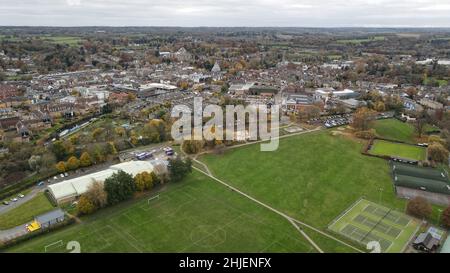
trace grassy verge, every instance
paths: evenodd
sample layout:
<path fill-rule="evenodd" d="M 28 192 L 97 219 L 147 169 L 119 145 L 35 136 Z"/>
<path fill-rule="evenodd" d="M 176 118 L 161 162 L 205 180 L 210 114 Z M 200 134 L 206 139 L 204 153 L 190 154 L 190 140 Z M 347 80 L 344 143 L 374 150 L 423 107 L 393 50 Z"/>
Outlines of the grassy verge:
<path fill-rule="evenodd" d="M 3 214 L 0 214 L 0 229 L 9 229 L 28 222 L 33 220 L 34 217 L 54 209 L 54 208 L 47 198 L 44 193 L 40 193 L 32 199 L 25 203 Z"/>
<path fill-rule="evenodd" d="M 403 142 L 414 143 L 414 128 L 411 124 L 402 122 L 396 119 L 384 119 L 382 120 L 378 120 L 374 122 L 373 127 L 375 129 L 378 136 L 384 138 L 392 140 L 402 141 Z"/>

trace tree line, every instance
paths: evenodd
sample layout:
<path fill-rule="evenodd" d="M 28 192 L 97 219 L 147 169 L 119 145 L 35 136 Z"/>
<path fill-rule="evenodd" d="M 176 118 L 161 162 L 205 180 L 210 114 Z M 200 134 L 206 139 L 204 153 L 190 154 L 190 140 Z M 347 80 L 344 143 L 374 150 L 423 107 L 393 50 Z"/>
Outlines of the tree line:
<path fill-rule="evenodd" d="M 180 156 L 173 159 L 169 159 L 168 169 L 168 173 L 161 173 L 158 175 L 154 172 L 148 172 L 144 171 L 133 176 L 121 170 L 115 173 L 104 181 L 104 183 L 95 182 L 89 186 L 88 190 L 83 194 L 80 197 L 77 204 L 77 210 L 80 215 L 84 215 L 91 214 L 102 208 L 120 203 L 133 198 L 136 193 L 144 193 L 152 190 L 155 186 L 169 182 L 181 182 L 188 174 L 192 172 L 192 161 L 188 158 L 183 160 Z"/>

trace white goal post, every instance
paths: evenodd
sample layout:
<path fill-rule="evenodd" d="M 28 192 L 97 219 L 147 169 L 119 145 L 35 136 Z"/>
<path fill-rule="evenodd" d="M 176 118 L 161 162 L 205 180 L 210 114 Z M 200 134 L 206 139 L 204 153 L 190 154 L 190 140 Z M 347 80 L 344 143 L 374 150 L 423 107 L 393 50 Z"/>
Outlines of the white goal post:
<path fill-rule="evenodd" d="M 63 246 L 63 242 L 64 241 L 61 240 L 57 241 L 45 246 L 44 249 L 46 253 L 47 251 L 47 249 L 54 246 L 61 247 Z"/>
<path fill-rule="evenodd" d="M 154 200 L 159 199 L 160 195 L 158 195 L 160 194 L 156 195 L 152 197 L 149 198 L 147 202 L 148 204 L 149 205 L 152 200 Z"/>

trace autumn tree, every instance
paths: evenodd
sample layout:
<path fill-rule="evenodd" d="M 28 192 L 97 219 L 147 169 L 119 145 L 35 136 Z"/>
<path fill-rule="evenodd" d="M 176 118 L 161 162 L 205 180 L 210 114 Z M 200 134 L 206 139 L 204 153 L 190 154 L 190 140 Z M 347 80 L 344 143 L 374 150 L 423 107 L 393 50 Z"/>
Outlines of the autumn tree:
<path fill-rule="evenodd" d="M 80 140 L 80 139 L 79 135 L 73 135 L 69 137 L 69 141 L 74 145 L 75 145 L 79 144 Z"/>
<path fill-rule="evenodd" d="M 143 192 L 141 191 L 151 190 L 153 186 L 153 178 L 151 174 L 145 171 L 144 172 L 137 174 L 134 179 L 136 186 L 136 188 L 137 190 Z"/>
<path fill-rule="evenodd" d="M 90 185 L 89 185 L 87 190 L 84 194 L 92 203 L 95 207 L 97 209 L 105 207 L 107 204 L 107 194 L 102 183 L 98 182 L 95 182 Z"/>
<path fill-rule="evenodd" d="M 166 140 L 167 136 L 166 131 L 166 126 L 164 121 L 160 119 L 153 119 L 143 127 L 143 135 L 148 138 L 149 138 L 151 142 L 155 143 L 160 142 Z"/>
<path fill-rule="evenodd" d="M 442 223 L 445 227 L 450 228 L 450 205 L 449 207 L 445 209 L 442 213 L 441 218 Z"/>
<path fill-rule="evenodd" d="M 409 201 L 407 205 L 407 212 L 410 214 L 420 218 L 426 218 L 430 216 L 432 212 L 432 208 L 431 206 L 425 198 L 421 197 L 415 197 L 415 198 Z"/>
<path fill-rule="evenodd" d="M 80 157 L 80 166 L 85 167 L 92 165 L 92 161 L 91 157 L 88 152 L 83 152 L 81 156 Z"/>
<path fill-rule="evenodd" d="M 80 165 L 80 161 L 74 156 L 72 156 L 68 159 L 67 164 L 67 169 L 70 170 L 76 170 Z"/>
<path fill-rule="evenodd" d="M 92 136 L 96 141 L 100 141 L 102 139 L 103 135 L 103 134 L 105 131 L 105 129 L 101 128 L 97 128 L 92 132 Z"/>
<path fill-rule="evenodd" d="M 116 135 L 120 137 L 126 137 L 126 130 L 122 127 L 116 127 L 114 130 Z"/>
<path fill-rule="evenodd" d="M 444 163 L 448 162 L 449 155 L 449 151 L 441 144 L 437 142 L 433 142 L 435 143 L 431 143 L 428 147 L 428 154 L 429 158 L 435 162 Z"/>
<path fill-rule="evenodd" d="M 406 91 L 406 93 L 411 99 L 415 99 L 414 98 L 417 94 L 418 92 L 416 88 L 414 87 L 409 87 Z"/>
<path fill-rule="evenodd" d="M 109 154 L 114 155 L 116 155 L 118 153 L 115 145 L 114 142 L 108 142 L 107 151 L 108 149 Z"/>
<path fill-rule="evenodd" d="M 385 105 L 383 101 L 377 101 L 374 105 L 374 110 L 378 112 L 384 112 L 386 109 Z"/>
<path fill-rule="evenodd" d="M 375 111 L 371 110 L 366 107 L 362 107 L 362 108 L 357 109 L 353 117 L 353 121 L 352 126 L 356 129 L 361 131 L 365 131 L 369 129 L 372 121 L 375 119 Z"/>
<path fill-rule="evenodd" d="M 428 143 L 437 143 L 441 144 L 445 146 L 446 145 L 446 141 L 439 136 L 437 135 L 432 135 L 428 137 Z"/>
<path fill-rule="evenodd" d="M 57 171 L 61 173 L 66 172 L 67 168 L 66 170 L 66 163 L 63 161 L 61 161 L 57 163 L 55 167 L 57 170 Z"/>
<path fill-rule="evenodd" d="M 95 206 L 92 202 L 87 196 L 83 195 L 78 199 L 77 209 L 80 214 L 87 215 L 92 213 L 96 210 Z"/>
<path fill-rule="evenodd" d="M 184 140 L 182 144 L 182 150 L 185 152 L 189 154 L 195 154 L 201 151 L 204 146 L 204 141 L 200 140 Z"/>
<path fill-rule="evenodd" d="M 181 81 L 179 84 L 180 89 L 183 90 L 187 90 L 189 86 L 189 83 L 186 81 Z"/>

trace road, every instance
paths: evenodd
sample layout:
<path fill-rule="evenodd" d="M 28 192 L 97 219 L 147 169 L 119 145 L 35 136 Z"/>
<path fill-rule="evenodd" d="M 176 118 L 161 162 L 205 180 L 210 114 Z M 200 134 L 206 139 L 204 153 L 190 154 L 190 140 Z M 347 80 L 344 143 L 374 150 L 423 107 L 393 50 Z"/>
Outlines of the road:
<path fill-rule="evenodd" d="M 13 237 L 18 237 L 19 234 L 23 234 L 27 233 L 25 225 L 27 224 L 24 224 L 7 230 L 0 230 L 0 241 L 4 241 Z"/>
<path fill-rule="evenodd" d="M 26 194 L 24 198 L 16 198 L 19 200 L 16 202 L 10 201 L 10 198 L 17 197 L 18 193 L 8 199 L 9 205 L 0 204 L 0 214 L 5 213 L 25 203 L 33 198 L 40 192 L 44 192 L 47 188 L 47 186 L 53 184 L 61 182 L 65 180 L 71 179 L 88 174 L 94 172 L 108 168 L 110 165 L 117 164 L 117 162 L 110 162 L 92 166 L 87 170 L 83 171 L 79 170 L 76 172 L 70 172 L 68 177 L 61 178 L 60 175 L 56 175 L 57 179 L 51 178 L 49 180 L 45 180 L 45 186 L 38 186 L 36 185 L 31 187 L 31 191 Z"/>
<path fill-rule="evenodd" d="M 45 185 L 44 187 L 37 187 L 37 186 L 33 188 L 32 191 L 27 194 L 26 194 L 24 198 L 18 198 L 17 196 L 18 201 L 17 202 L 13 202 L 8 200 L 9 204 L 9 205 L 0 204 L 0 214 L 6 213 L 7 212 L 25 203 L 35 197 L 37 194 L 45 189 Z"/>

